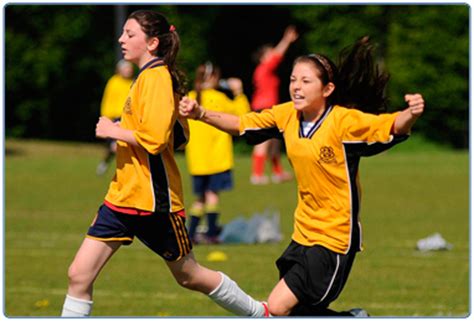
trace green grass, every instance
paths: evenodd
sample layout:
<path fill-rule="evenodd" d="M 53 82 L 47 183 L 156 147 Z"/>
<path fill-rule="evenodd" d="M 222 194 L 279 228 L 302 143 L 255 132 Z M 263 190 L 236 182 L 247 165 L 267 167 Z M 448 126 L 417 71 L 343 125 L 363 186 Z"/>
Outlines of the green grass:
<path fill-rule="evenodd" d="M 469 155 L 467 151 L 453 151 L 428 144 L 415 137 L 407 142 L 379 156 L 365 159 L 361 161 L 362 217 L 365 249 L 357 258 L 345 290 L 332 306 L 336 310 L 362 306 L 374 316 L 465 316 L 470 313 L 469 298 Z M 5 274 L 4 307 L 6 316 L 59 316 L 67 285 L 67 269 L 107 189 L 113 171 L 105 177 L 95 177 L 95 167 L 103 152 L 100 146 L 92 144 L 7 140 L 5 163 L 5 235 L 4 268 Z M 284 241 L 278 244 L 203 246 L 194 247 L 196 256 L 203 265 L 227 272 L 242 288 L 257 299 L 265 300 L 279 277 L 274 262 L 289 242 L 293 226 L 292 217 L 296 199 L 295 182 L 278 185 L 252 186 L 248 183 L 250 160 L 247 155 L 236 155 L 235 190 L 221 194 L 222 221 L 227 222 L 239 215 L 250 216 L 267 208 L 280 211 Z M 110 261 L 95 284 L 93 316 L 231 316 L 206 297 L 178 287 L 162 260 L 136 241 L 131 246 L 122 248 Z M 415 250 L 416 241 L 438 231 L 455 247 L 450 251 L 421 254 Z M 191 188 L 183 157 L 179 154 L 178 159 L 184 181 L 186 205 L 192 201 Z M 206 255 L 213 250 L 222 250 L 229 256 L 226 262 L 206 262 Z"/>

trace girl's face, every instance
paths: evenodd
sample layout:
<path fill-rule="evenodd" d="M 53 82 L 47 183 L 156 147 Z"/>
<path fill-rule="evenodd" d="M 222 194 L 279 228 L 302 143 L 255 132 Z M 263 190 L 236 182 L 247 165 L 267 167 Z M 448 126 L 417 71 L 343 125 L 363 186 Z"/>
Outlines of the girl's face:
<path fill-rule="evenodd" d="M 152 57 L 151 50 L 156 49 L 158 39 L 156 38 L 147 39 L 146 35 L 141 28 L 140 24 L 134 19 L 128 19 L 123 28 L 123 32 L 118 40 L 121 46 L 122 51 L 125 60 L 129 61 L 141 67 Z"/>
<path fill-rule="evenodd" d="M 323 84 L 320 78 L 320 71 L 310 62 L 299 62 L 294 67 L 290 79 L 290 84 L 289 89 L 291 98 L 294 103 L 295 109 L 305 112 L 317 111 L 320 109 L 325 107 L 327 97 L 331 94 L 334 89 L 333 83 Z"/>

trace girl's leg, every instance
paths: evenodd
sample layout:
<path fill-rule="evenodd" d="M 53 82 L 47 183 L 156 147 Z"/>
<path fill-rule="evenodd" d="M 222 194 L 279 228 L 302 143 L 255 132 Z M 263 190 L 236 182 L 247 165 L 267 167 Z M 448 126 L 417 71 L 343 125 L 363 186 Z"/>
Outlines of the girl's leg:
<path fill-rule="evenodd" d="M 271 161 L 272 165 L 272 174 L 271 178 L 273 183 L 279 183 L 291 180 L 292 179 L 292 175 L 284 170 L 281 161 L 281 144 L 280 140 L 276 139 L 270 139 L 269 141 L 268 156 Z"/>
<path fill-rule="evenodd" d="M 196 234 L 196 230 L 200 222 L 201 218 L 204 214 L 204 206 L 205 198 L 203 194 L 201 197 L 200 195 L 192 205 L 190 209 L 189 235 L 193 243 L 197 243 Z"/>
<path fill-rule="evenodd" d="M 277 284 L 272 291 L 268 299 L 268 306 L 271 316 L 288 316 L 292 310 L 299 302 L 297 298 L 287 285 L 283 277 Z"/>
<path fill-rule="evenodd" d="M 205 210 L 207 218 L 208 224 L 208 230 L 207 235 L 211 243 L 215 241 L 217 242 L 217 237 L 219 233 L 218 221 L 219 211 L 219 197 L 217 193 L 210 190 L 205 191 Z"/>
<path fill-rule="evenodd" d="M 265 162 L 267 158 L 268 151 L 269 145 L 269 140 L 268 140 L 260 144 L 254 146 L 252 154 L 252 172 L 250 180 L 252 184 L 256 185 L 267 184 L 268 182 L 268 178 L 265 174 Z"/>
<path fill-rule="evenodd" d="M 63 307 L 62 316 L 85 316 L 89 315 L 92 308 L 92 300 L 93 284 L 99 273 L 110 258 L 121 245 L 121 242 L 104 242 L 91 239 L 85 238 L 72 263 L 69 268 L 68 272 L 69 284 L 66 299 Z"/>
<path fill-rule="evenodd" d="M 166 261 L 167 265 L 178 283 L 182 286 L 191 290 L 200 292 L 207 295 L 220 306 L 233 313 L 240 316 L 250 316 L 259 317 L 266 316 L 267 311 L 264 305 L 260 302 L 253 299 L 239 288 L 237 284 L 224 274 L 207 268 L 202 266 L 196 261 L 192 252 L 179 260 L 174 262 Z"/>

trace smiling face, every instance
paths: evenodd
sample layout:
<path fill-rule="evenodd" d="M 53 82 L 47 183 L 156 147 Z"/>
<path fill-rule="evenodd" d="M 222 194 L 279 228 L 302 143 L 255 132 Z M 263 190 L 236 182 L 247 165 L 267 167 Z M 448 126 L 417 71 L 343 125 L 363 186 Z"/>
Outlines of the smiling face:
<path fill-rule="evenodd" d="M 150 53 L 158 47 L 158 38 L 154 37 L 149 39 L 142 29 L 139 23 L 134 19 L 128 19 L 124 25 L 122 34 L 118 40 L 121 46 L 122 52 L 124 59 L 135 64 L 140 68 L 154 56 Z"/>
<path fill-rule="evenodd" d="M 326 100 L 331 94 L 335 87 L 331 81 L 326 85 L 324 85 L 320 77 L 320 71 L 316 68 L 315 64 L 309 61 L 302 61 L 295 64 L 290 78 L 290 84 L 289 89 L 291 98 L 294 104 L 295 109 L 302 111 L 305 116 L 308 115 L 308 121 L 312 121 L 313 116 L 321 113 L 324 111 L 326 104 Z"/>

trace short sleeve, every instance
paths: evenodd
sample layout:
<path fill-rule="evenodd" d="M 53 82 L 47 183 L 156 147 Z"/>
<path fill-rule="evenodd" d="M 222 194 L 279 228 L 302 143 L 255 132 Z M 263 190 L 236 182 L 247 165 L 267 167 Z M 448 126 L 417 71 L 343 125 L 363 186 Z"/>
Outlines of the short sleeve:
<path fill-rule="evenodd" d="M 240 117 L 239 131 L 241 136 L 245 138 L 248 144 L 255 145 L 272 138 L 282 139 L 282 134 L 280 130 L 277 125 L 274 108 L 264 110 L 260 113 L 253 112 L 245 114 Z"/>
<path fill-rule="evenodd" d="M 148 70 L 139 77 L 140 93 L 139 108 L 140 114 L 139 125 L 134 134 L 135 138 L 139 144 L 151 154 L 155 155 L 161 152 L 169 142 L 176 118 L 176 113 L 174 105 L 174 100 L 171 79 L 168 73 L 155 70 Z"/>
<path fill-rule="evenodd" d="M 340 118 L 340 123 L 338 127 L 342 132 L 342 140 L 352 142 L 365 142 L 369 143 L 382 142 L 387 142 L 392 139 L 391 130 L 396 117 L 399 113 L 374 115 L 372 114 L 364 113 L 360 111 L 352 109 L 347 109 L 344 116 Z"/>

